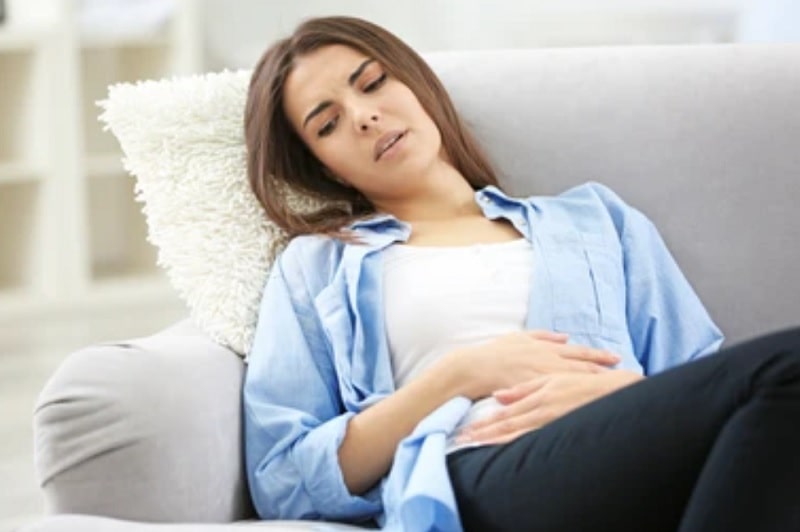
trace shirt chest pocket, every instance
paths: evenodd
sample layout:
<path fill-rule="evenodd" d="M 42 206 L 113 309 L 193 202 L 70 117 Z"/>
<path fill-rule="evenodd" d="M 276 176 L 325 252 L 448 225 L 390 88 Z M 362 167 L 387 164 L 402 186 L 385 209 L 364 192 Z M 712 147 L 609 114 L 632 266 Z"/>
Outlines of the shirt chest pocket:
<path fill-rule="evenodd" d="M 613 339 L 619 337 L 626 329 L 625 306 L 625 290 L 623 260 L 619 242 L 600 234 L 575 232 L 566 232 L 544 235 L 539 239 L 542 250 L 542 257 L 546 271 L 553 311 L 553 326 L 558 331 L 602 336 Z"/>

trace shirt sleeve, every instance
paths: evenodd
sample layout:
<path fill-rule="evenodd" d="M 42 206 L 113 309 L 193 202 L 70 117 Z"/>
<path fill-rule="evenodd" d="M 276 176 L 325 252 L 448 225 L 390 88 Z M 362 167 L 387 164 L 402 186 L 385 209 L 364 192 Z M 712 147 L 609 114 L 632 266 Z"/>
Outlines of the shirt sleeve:
<path fill-rule="evenodd" d="M 285 252 L 273 267 L 264 291 L 244 384 L 243 399 L 246 467 L 251 496 L 258 514 L 265 519 L 321 519 L 358 521 L 370 518 L 381 512 L 380 495 L 377 489 L 362 496 L 352 496 L 344 483 L 338 460 L 338 449 L 343 439 L 348 421 L 355 414 L 344 412 L 339 399 L 336 373 L 313 304 L 303 283 L 298 261 L 287 260 Z M 292 271 L 292 282 L 287 282 L 287 274 Z"/>
<path fill-rule="evenodd" d="M 685 362 L 716 352 L 724 338 L 672 256 L 654 224 L 641 212 L 629 206 L 608 188 L 598 184 L 592 185 L 606 205 L 619 234 L 623 250 L 626 288 L 626 319 L 635 354 L 640 361 L 647 375 L 653 374 Z"/>

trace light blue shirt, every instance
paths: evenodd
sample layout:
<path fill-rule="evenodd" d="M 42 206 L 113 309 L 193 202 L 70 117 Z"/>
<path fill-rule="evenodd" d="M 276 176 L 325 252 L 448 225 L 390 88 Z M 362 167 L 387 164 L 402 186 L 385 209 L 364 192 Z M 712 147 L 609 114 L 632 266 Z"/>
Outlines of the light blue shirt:
<path fill-rule="evenodd" d="M 390 473 L 374 489 L 360 497 L 349 494 L 336 456 L 350 418 L 395 391 L 383 319 L 381 251 L 392 244 L 408 239 L 410 226 L 385 214 L 352 225 L 364 244 L 347 244 L 322 236 L 295 237 L 276 262 L 266 284 L 244 386 L 244 418 L 247 477 L 255 506 L 261 518 L 340 520 L 354 522 L 375 519 L 387 530 L 462 530 L 444 458 L 447 437 L 471 405 L 467 398 L 455 397 L 428 416 L 399 444 Z M 476 192 L 476 200 L 488 219 L 506 218 L 532 245 L 534 260 L 527 328 L 568 332 L 571 342 L 607 349 L 623 356 L 619 366 L 649 375 L 718 350 L 723 337 L 674 261 L 651 221 L 604 186 L 591 182 L 553 197 L 510 198 L 493 186 Z"/>

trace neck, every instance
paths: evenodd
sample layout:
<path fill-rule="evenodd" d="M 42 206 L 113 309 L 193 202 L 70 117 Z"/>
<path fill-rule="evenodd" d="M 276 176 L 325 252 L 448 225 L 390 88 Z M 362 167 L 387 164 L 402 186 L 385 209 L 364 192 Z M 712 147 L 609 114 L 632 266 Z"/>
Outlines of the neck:
<path fill-rule="evenodd" d="M 402 198 L 376 201 L 375 204 L 379 211 L 387 212 L 402 220 L 411 223 L 435 222 L 450 220 L 456 218 L 480 215 L 481 211 L 474 198 L 474 191 L 464 176 L 449 164 L 443 161 L 439 161 L 429 174 L 428 178 L 421 180 L 423 186 Z"/>

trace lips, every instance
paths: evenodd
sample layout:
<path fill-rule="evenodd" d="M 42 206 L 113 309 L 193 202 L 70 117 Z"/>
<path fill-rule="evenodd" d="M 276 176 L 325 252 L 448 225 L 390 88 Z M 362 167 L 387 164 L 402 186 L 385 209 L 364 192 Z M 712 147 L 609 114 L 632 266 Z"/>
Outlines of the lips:
<path fill-rule="evenodd" d="M 406 135 L 407 131 L 399 130 L 394 130 L 382 135 L 376 142 L 374 146 L 374 160 L 378 161 L 382 155 L 398 141 Z"/>

